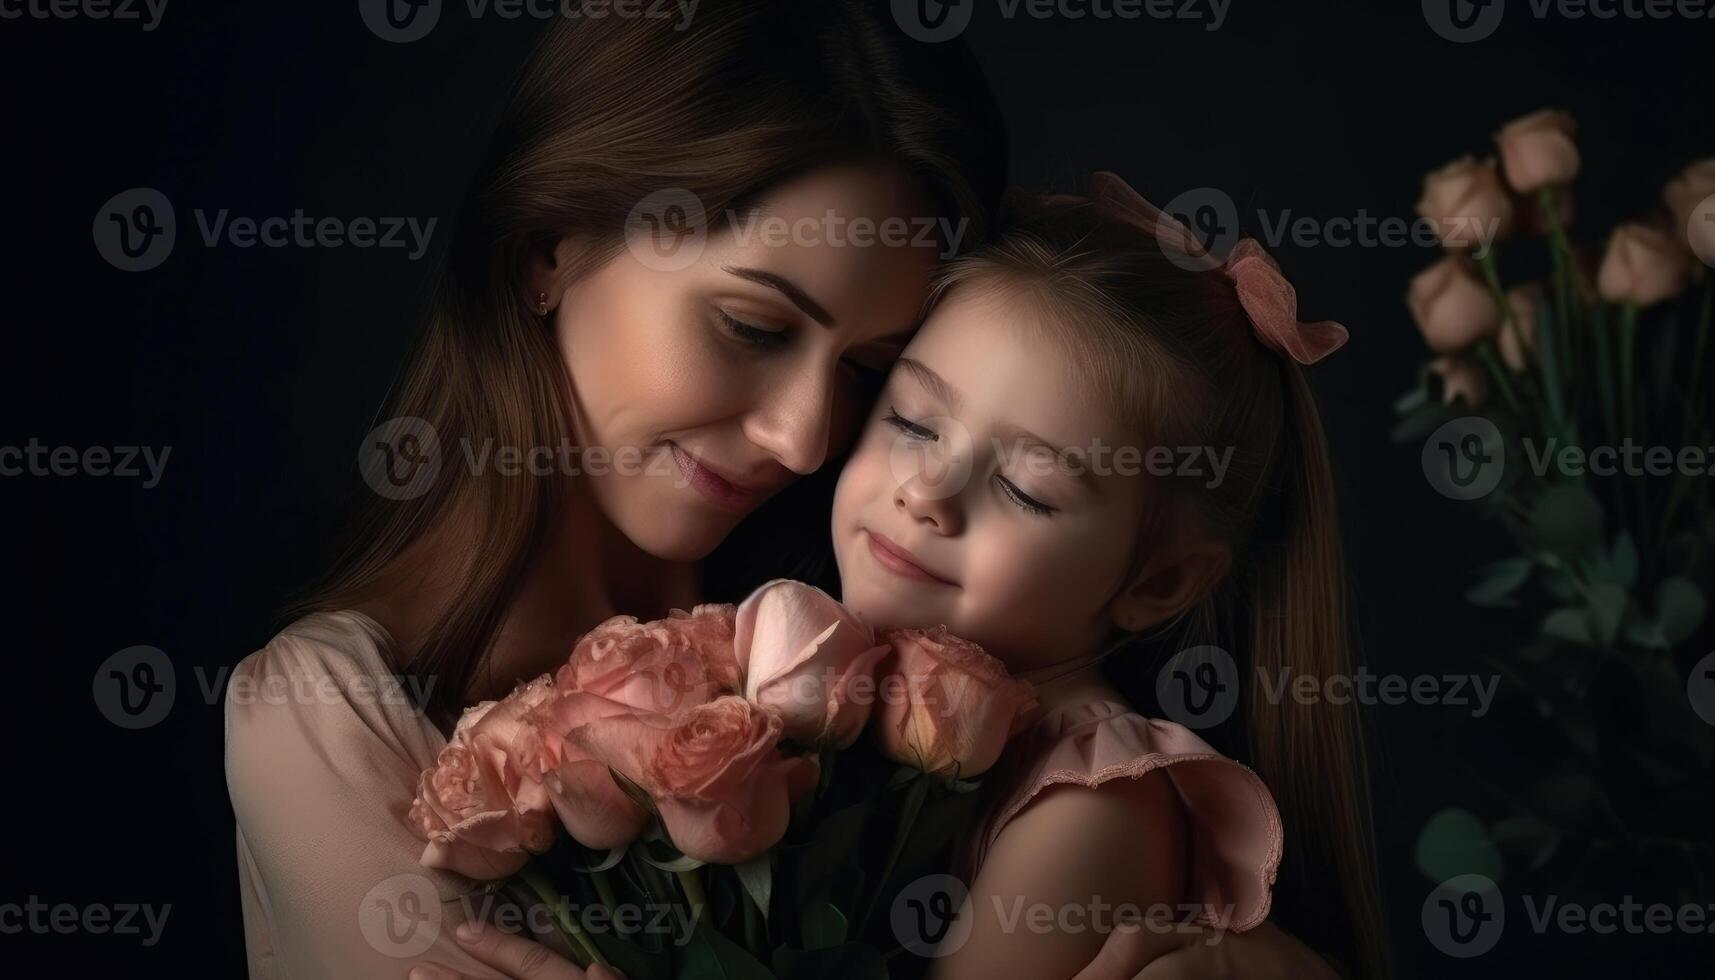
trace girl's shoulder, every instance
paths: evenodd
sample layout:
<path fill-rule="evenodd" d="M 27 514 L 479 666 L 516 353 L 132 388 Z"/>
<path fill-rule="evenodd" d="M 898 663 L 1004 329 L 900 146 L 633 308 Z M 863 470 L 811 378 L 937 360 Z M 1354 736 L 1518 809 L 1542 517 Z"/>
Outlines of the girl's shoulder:
<path fill-rule="evenodd" d="M 1005 826 L 1052 785 L 1078 785 L 1094 789 L 1121 779 L 1136 780 L 1159 771 L 1171 784 L 1184 810 L 1191 898 L 1202 906 L 1201 921 L 1237 931 L 1258 925 L 1266 918 L 1285 838 L 1278 811 L 1270 791 L 1250 768 L 1217 752 L 1190 729 L 1171 721 L 1145 717 L 1120 701 L 1103 699 L 1058 708 L 1044 715 L 1008 749 L 1007 764 L 976 836 L 970 866 L 973 872 Z"/>

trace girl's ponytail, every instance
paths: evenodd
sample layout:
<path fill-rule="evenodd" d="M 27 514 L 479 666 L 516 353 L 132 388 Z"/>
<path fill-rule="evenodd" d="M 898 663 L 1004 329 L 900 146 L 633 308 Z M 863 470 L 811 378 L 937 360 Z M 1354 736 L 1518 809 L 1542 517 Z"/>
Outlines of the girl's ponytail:
<path fill-rule="evenodd" d="M 1239 586 L 1250 598 L 1252 682 L 1247 691 L 1246 723 L 1252 764 L 1277 796 L 1287 835 L 1285 870 L 1276 886 L 1276 914 L 1296 936 L 1340 960 L 1347 976 L 1381 978 L 1391 974 L 1375 859 L 1363 721 L 1357 705 L 1321 699 L 1302 702 L 1286 694 L 1296 677 L 1309 675 L 1325 685 L 1330 678 L 1351 676 L 1355 668 L 1344 557 L 1330 456 L 1315 399 L 1300 366 L 1281 358 L 1283 416 L 1272 497 L 1263 502 L 1253 550 Z M 1328 879 L 1338 887 L 1315 886 Z"/>

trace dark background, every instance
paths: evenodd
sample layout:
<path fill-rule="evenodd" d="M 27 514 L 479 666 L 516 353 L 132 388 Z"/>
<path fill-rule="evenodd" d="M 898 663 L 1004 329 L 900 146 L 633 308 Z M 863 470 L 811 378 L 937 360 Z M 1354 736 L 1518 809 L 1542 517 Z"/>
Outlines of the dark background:
<path fill-rule="evenodd" d="M 332 525 L 360 443 L 407 348 L 409 319 L 428 266 L 396 249 L 205 248 L 190 209 L 255 215 L 450 217 L 475 153 L 479 122 L 527 43 L 535 21 L 471 20 L 456 2 L 426 40 L 385 44 L 363 26 L 353 1 L 284 5 L 172 0 L 157 30 L 107 20 L 0 20 L 6 211 L 7 384 L 0 396 L 0 443 L 172 446 L 164 482 L 152 491 L 120 478 L 4 477 L 8 621 L 28 624 L 7 658 L 11 744 L 3 901 L 172 903 L 170 919 L 157 947 L 120 935 L 5 936 L 0 949 L 29 948 L 69 972 L 108 966 L 151 975 L 242 976 L 244 963 L 219 705 L 203 697 L 197 676 L 229 667 L 273 635 L 283 602 L 328 563 Z M 1492 39 L 1461 46 L 1440 39 L 1414 2 L 1235 0 L 1220 31 L 1175 20 L 1005 19 L 983 1 L 968 31 L 1010 121 L 1014 174 L 1023 184 L 1068 186 L 1094 169 L 1115 169 L 1157 202 L 1199 185 L 1225 189 L 1248 216 L 1258 208 L 1317 217 L 1410 216 L 1423 172 L 1467 151 L 1482 151 L 1500 123 L 1545 105 L 1574 110 L 1585 158 L 1578 223 L 1583 235 L 1656 206 L 1660 184 L 1688 161 L 1715 153 L 1709 85 L 1715 21 L 1537 20 L 1520 0 Z M 1352 344 L 1316 371 L 1341 469 L 1365 645 L 1375 670 L 1406 674 L 1467 670 L 1472 654 L 1508 643 L 1506 618 L 1473 610 L 1461 598 L 1472 568 L 1500 543 L 1424 481 L 1415 445 L 1390 445 L 1391 406 L 1425 355 L 1401 301 L 1409 276 L 1434 258 L 1426 248 L 1295 247 L 1276 248 L 1310 318 L 1335 317 L 1352 327 Z M 1518 914 L 1496 952 L 1469 962 L 1445 958 L 1425 941 L 1418 912 L 1431 884 L 1412 866 L 1411 844 L 1426 815 L 1447 804 L 1492 809 L 1449 748 L 1447 708 L 1376 709 L 1381 866 L 1397 951 L 1406 976 L 1509 976 L 1527 969 L 1602 976 L 1633 964 L 1709 961 L 1715 942 L 1531 934 Z M 177 207 L 180 242 L 164 266 L 142 274 L 116 271 L 92 247 L 91 219 L 110 196 L 134 186 L 161 189 Z M 91 673 L 110 653 L 139 643 L 165 649 L 178 669 L 178 701 L 165 722 L 140 732 L 115 728 L 91 704 Z"/>

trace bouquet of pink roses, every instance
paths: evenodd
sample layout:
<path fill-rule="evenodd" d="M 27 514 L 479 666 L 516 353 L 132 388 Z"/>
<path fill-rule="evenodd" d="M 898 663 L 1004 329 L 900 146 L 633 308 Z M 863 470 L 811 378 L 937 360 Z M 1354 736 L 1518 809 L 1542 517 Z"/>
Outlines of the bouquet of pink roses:
<path fill-rule="evenodd" d="M 1034 692 L 979 647 L 937 629 L 875 632 L 842 605 L 814 587 L 779 579 L 737 605 L 704 605 L 651 622 L 616 616 L 582 637 L 562 667 L 467 710 L 434 767 L 424 771 L 409 820 L 427 843 L 422 863 L 497 884 L 510 880 L 547 905 L 576 959 L 611 963 L 633 980 L 676 977 L 888 977 L 882 947 L 864 941 L 871 917 L 893 883 L 934 870 L 972 806 L 974 781 L 1038 711 Z M 694 926 L 671 938 L 632 912 L 670 907 Z M 573 907 L 601 912 L 593 921 Z"/>

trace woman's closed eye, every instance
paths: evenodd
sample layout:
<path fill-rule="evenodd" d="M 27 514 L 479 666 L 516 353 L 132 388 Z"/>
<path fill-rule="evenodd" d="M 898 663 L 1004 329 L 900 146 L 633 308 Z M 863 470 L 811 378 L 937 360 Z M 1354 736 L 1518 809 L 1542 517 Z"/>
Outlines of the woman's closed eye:
<path fill-rule="evenodd" d="M 785 344 L 788 338 L 785 328 L 774 328 L 762 326 L 742 320 L 719 307 L 714 307 L 714 313 L 724 332 L 738 341 L 759 348 L 776 348 Z"/>

